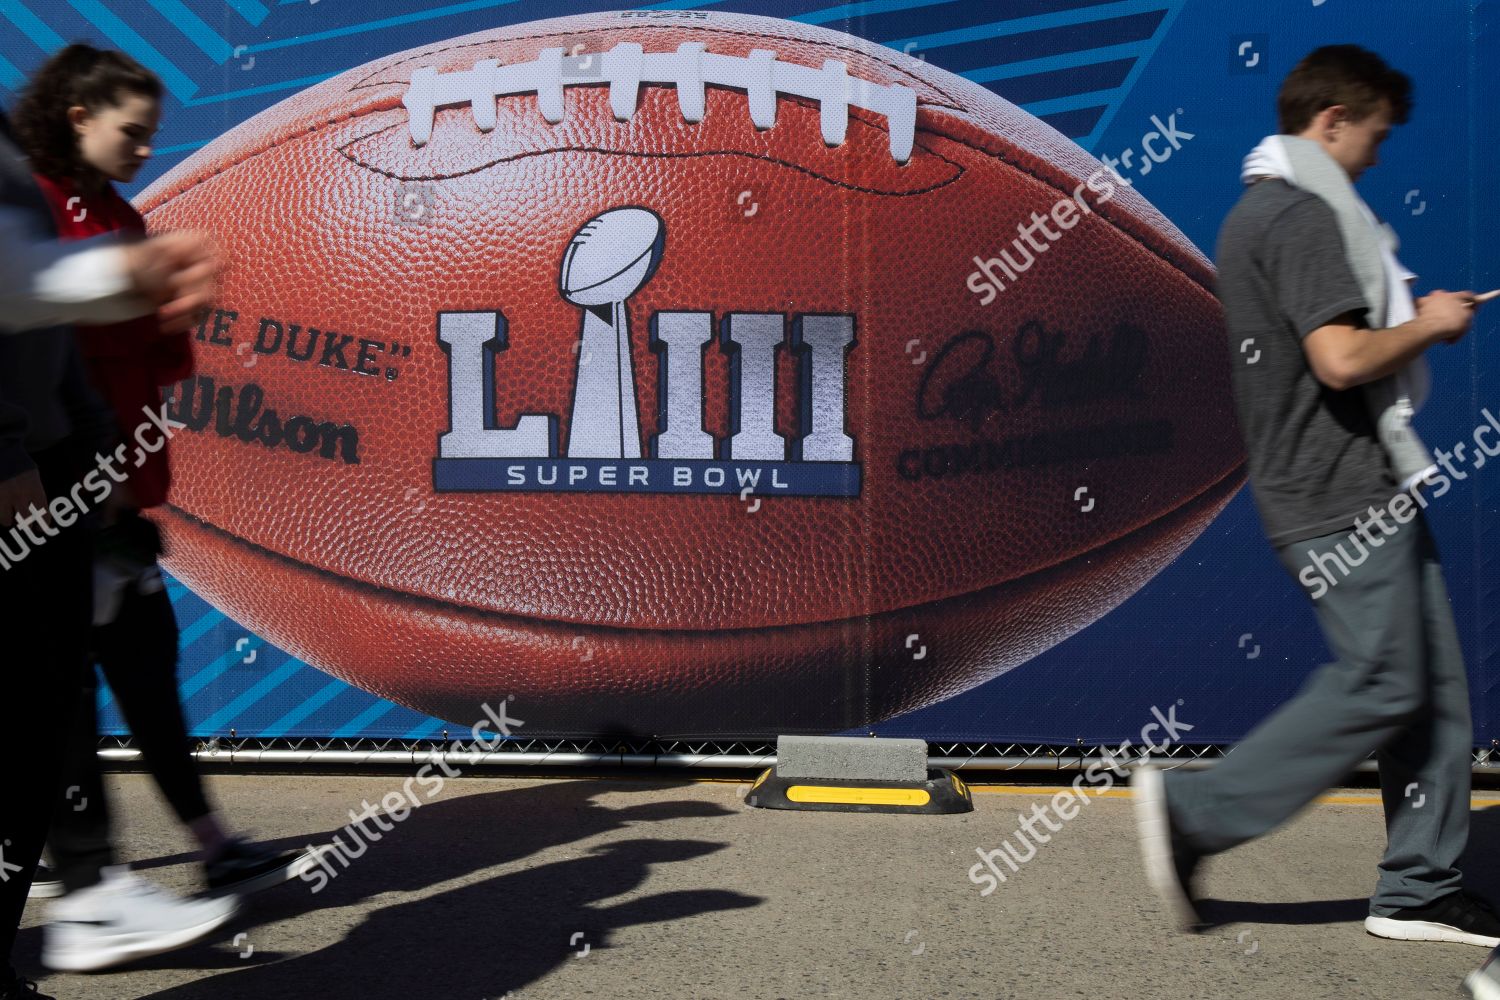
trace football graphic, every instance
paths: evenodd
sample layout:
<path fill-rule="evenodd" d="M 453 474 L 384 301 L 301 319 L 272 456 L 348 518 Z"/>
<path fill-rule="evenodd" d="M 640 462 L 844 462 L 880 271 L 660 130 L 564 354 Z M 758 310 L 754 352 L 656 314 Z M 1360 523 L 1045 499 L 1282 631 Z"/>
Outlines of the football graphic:
<path fill-rule="evenodd" d="M 172 573 L 244 626 L 319 668 L 384 697 L 467 726 L 507 694 L 527 733 L 744 736 L 851 729 L 948 698 L 1017 666 L 1107 614 L 1170 563 L 1210 523 L 1244 481 L 1225 335 L 1208 262 L 1162 215 L 1068 139 L 982 87 L 901 53 L 824 29 L 772 18 L 693 11 L 629 11 L 553 19 L 484 32 L 378 59 L 308 89 L 238 126 L 155 182 L 137 201 L 153 228 L 209 231 L 228 262 L 219 302 L 197 333 L 198 374 L 172 389 L 174 488 L 161 514 Z"/>
<path fill-rule="evenodd" d="M 660 219 L 648 211 L 636 208 L 620 208 L 604 213 L 584 226 L 569 244 L 562 264 L 560 290 L 567 301 L 582 306 L 600 306 L 627 300 L 643 285 L 660 263 L 664 230 Z"/>

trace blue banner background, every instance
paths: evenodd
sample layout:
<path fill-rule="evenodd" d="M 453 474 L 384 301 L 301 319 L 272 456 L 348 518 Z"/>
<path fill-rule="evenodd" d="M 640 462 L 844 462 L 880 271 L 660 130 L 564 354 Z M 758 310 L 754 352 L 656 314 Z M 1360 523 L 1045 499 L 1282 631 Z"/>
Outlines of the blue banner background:
<path fill-rule="evenodd" d="M 1054 125 L 1097 156 L 1117 156 L 1170 116 L 1195 137 L 1148 175 L 1135 175 L 1138 189 L 1211 256 L 1218 224 L 1238 195 L 1240 159 L 1261 137 L 1275 131 L 1275 88 L 1300 55 L 1321 44 L 1352 41 L 1374 49 L 1417 80 L 1417 114 L 1385 147 L 1382 165 L 1361 183 L 1365 198 L 1402 233 L 1404 262 L 1422 276 L 1420 288 L 1500 288 L 1494 233 L 1499 232 L 1496 100 L 1500 100 L 1500 2 L 1481 0 L 1269 0 L 1249 6 L 1205 0 L 885 0 L 829 6 L 819 2 L 669 2 L 649 6 L 711 8 L 795 18 L 872 39 L 980 82 Z M 1114 742 L 1137 735 L 1154 705 L 1175 704 L 1197 743 L 1235 741 L 1328 657 L 1311 611 L 1265 543 L 1248 492 L 1242 492 L 1202 537 L 1142 591 L 1082 633 L 974 691 L 877 727 L 880 734 L 967 741 Z M 504 24 L 622 6 L 617 2 L 559 4 L 485 0 L 427 6 L 390 0 L 0 0 L 0 99 L 10 102 L 30 69 L 69 40 L 124 48 L 163 77 L 169 91 L 157 155 L 128 195 L 231 127 L 298 90 L 380 55 Z M 203 736 L 437 737 L 448 725 L 361 692 L 263 643 L 174 581 L 171 591 L 183 633 L 182 682 L 193 731 Z M 1500 734 L 1494 524 L 1500 486 L 1487 468 L 1456 485 L 1431 512 L 1471 673 L 1477 741 L 1486 746 Z M 1435 390 L 1416 425 L 1434 447 L 1469 438 L 1483 407 L 1499 412 L 1500 307 L 1491 307 L 1462 345 L 1432 352 Z M 106 693 L 105 727 L 124 731 Z"/>

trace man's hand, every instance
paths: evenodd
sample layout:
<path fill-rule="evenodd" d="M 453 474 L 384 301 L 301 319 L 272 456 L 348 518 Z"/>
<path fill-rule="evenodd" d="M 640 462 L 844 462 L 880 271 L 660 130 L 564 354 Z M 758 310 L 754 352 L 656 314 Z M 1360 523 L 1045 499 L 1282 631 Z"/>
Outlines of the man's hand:
<path fill-rule="evenodd" d="M 176 333 L 191 329 L 195 324 L 199 313 L 210 305 L 214 298 L 220 265 L 215 251 L 204 235 L 188 232 L 172 232 L 125 246 L 127 274 L 139 295 L 159 306 L 158 319 L 164 333 Z"/>
<path fill-rule="evenodd" d="M 8 527 L 13 524 L 17 515 L 25 514 L 33 507 L 45 510 L 47 499 L 39 474 L 34 468 L 0 482 L 0 526 Z"/>
<path fill-rule="evenodd" d="M 1439 290 L 1416 300 L 1417 318 L 1427 324 L 1437 338 L 1450 345 L 1462 339 L 1471 329 L 1474 317 L 1476 296 L 1471 292 L 1460 292 L 1456 293 Z"/>

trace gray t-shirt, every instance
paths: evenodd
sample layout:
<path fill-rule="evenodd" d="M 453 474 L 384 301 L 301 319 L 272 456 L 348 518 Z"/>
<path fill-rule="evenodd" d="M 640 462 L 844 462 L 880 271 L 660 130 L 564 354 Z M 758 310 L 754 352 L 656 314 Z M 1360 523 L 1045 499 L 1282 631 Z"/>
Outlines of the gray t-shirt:
<path fill-rule="evenodd" d="M 1218 240 L 1218 294 L 1224 306 L 1230 339 L 1233 390 L 1256 503 L 1269 540 L 1277 547 L 1348 528 L 1371 506 L 1384 507 L 1397 488 L 1360 387 L 1338 392 L 1318 382 L 1304 354 L 1302 338 L 1345 313 L 1366 311 L 1365 298 L 1349 266 L 1334 212 L 1321 198 L 1274 179 L 1251 185 L 1226 219 Z"/>

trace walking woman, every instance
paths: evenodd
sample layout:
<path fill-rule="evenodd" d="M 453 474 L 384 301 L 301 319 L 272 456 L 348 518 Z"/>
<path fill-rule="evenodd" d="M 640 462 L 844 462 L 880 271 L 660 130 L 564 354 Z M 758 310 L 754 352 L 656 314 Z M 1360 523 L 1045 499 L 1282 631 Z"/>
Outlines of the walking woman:
<path fill-rule="evenodd" d="M 176 678 L 179 636 L 173 610 L 155 561 L 161 545 L 154 525 L 139 512 L 165 502 L 170 479 L 169 445 L 154 452 L 139 450 L 126 480 L 117 488 L 95 562 L 93 651 L 149 768 L 168 803 L 202 848 L 210 899 L 177 899 L 115 864 L 107 805 L 94 750 L 97 728 L 95 672 L 89 669 L 63 786 L 79 788 L 78 797 L 57 803 L 49 845 L 64 898 L 55 904 L 45 936 L 43 962 L 56 970 L 97 970 L 180 946 L 210 933 L 233 915 L 233 896 L 295 877 L 298 856 L 273 853 L 227 833 L 209 802 L 192 758 Z M 122 53 L 73 44 L 55 54 L 34 76 L 14 113 L 16 132 L 65 241 L 115 232 L 128 239 L 145 238 L 144 220 L 113 186 L 133 179 L 147 159 L 160 114 L 162 83 L 149 71 Z M 76 328 L 90 381 L 114 411 L 121 440 L 128 440 L 161 404 L 160 389 L 186 377 L 194 370 L 190 332 L 165 333 L 153 316 L 126 322 Z"/>

